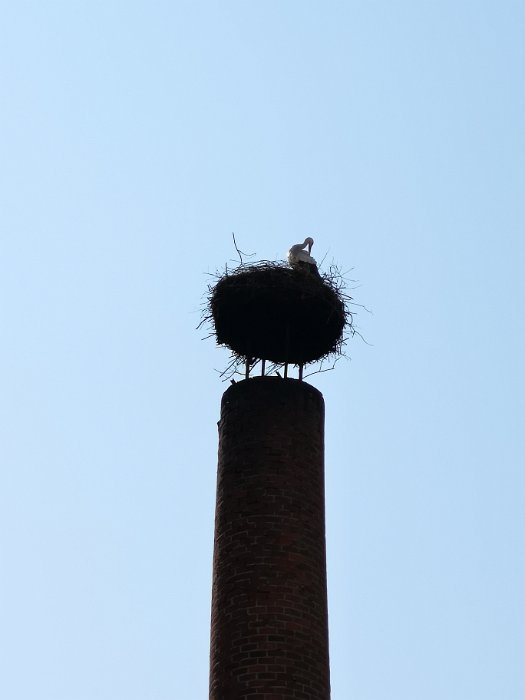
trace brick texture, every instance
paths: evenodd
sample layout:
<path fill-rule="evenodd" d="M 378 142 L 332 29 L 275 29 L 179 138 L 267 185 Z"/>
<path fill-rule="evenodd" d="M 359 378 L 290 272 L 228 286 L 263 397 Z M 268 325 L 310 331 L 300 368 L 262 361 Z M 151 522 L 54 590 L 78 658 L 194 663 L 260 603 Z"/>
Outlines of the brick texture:
<path fill-rule="evenodd" d="M 210 676 L 210 700 L 328 700 L 330 696 L 329 674 L 324 505 L 324 403 L 321 393 L 302 381 L 259 376 L 230 386 L 223 396 L 219 426 L 219 450 L 213 575 Z"/>

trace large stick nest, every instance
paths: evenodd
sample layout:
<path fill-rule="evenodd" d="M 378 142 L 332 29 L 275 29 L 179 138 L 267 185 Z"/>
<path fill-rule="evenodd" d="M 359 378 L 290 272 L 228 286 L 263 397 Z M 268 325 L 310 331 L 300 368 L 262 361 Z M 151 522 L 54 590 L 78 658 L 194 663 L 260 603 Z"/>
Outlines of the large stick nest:
<path fill-rule="evenodd" d="M 210 286 L 203 322 L 209 321 L 218 344 L 230 348 L 234 363 L 248 360 L 263 359 L 276 364 L 290 363 L 304 365 L 342 354 L 346 335 L 354 333 L 352 315 L 348 307 L 352 300 L 345 292 L 345 281 L 338 269 L 334 267 L 321 275 L 308 264 L 298 268 L 291 268 L 284 263 L 263 261 L 253 264 L 242 264 L 232 271 L 217 275 L 217 282 Z"/>

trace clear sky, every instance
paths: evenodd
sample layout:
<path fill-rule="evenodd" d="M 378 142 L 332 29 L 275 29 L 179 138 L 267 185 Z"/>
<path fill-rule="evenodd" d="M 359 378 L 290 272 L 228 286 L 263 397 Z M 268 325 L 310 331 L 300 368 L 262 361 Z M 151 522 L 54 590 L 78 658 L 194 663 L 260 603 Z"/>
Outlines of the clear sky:
<path fill-rule="evenodd" d="M 370 346 L 356 339 L 348 347 L 351 360 L 311 379 L 327 400 L 327 534 L 333 700 L 521 700 L 525 697 L 524 430 L 524 128 L 525 6 L 521 0 L 387 0 L 228 2 L 156 0 L 20 0 L 2 3 L 0 30 L 0 275 L 1 341 L 0 348 L 0 696 L 9 700 L 198 700 L 207 697 L 209 626 L 218 416 L 226 354 L 195 330 L 208 275 L 235 257 L 231 237 L 259 258 L 281 259 L 290 245 L 313 235 L 315 258 L 333 259 L 361 283 L 354 296 L 373 311 L 356 319 Z"/>

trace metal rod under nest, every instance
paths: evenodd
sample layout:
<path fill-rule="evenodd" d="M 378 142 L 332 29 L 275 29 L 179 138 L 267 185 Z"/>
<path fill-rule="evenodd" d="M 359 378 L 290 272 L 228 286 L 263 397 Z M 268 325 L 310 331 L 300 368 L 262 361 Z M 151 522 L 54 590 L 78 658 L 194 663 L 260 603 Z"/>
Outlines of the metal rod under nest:
<path fill-rule="evenodd" d="M 248 337 L 246 344 L 246 353 L 245 374 L 245 379 L 249 379 L 250 367 L 250 362 L 251 358 L 250 354 L 251 348 L 251 343 L 249 338 Z"/>
<path fill-rule="evenodd" d="M 288 374 L 288 361 L 289 357 L 290 335 L 290 326 L 288 323 L 286 327 L 285 338 L 285 356 L 286 360 L 284 366 L 284 377 L 287 378 Z"/>
<path fill-rule="evenodd" d="M 261 362 L 261 376 L 265 376 L 265 359 L 262 359 Z"/>
<path fill-rule="evenodd" d="M 303 366 L 302 362 L 299 366 L 299 381 L 302 381 L 303 379 Z"/>

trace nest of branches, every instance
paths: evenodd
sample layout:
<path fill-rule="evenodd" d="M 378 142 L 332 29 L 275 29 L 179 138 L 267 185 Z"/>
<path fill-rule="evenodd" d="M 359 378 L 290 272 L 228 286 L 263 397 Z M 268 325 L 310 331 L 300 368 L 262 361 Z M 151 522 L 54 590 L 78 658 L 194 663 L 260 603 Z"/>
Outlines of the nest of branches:
<path fill-rule="evenodd" d="M 235 269 L 216 275 L 216 282 L 208 286 L 208 295 L 201 324 L 208 324 L 219 345 L 227 346 L 231 350 L 232 358 L 229 368 L 234 373 L 238 366 L 247 362 L 251 364 L 260 359 L 277 365 L 292 364 L 301 366 L 343 355 L 346 338 L 355 333 L 351 310 L 352 298 L 345 292 L 346 284 L 342 273 L 334 266 L 321 275 L 308 264 L 298 268 L 292 268 L 281 262 L 262 261 L 254 264 L 242 264 Z"/>

